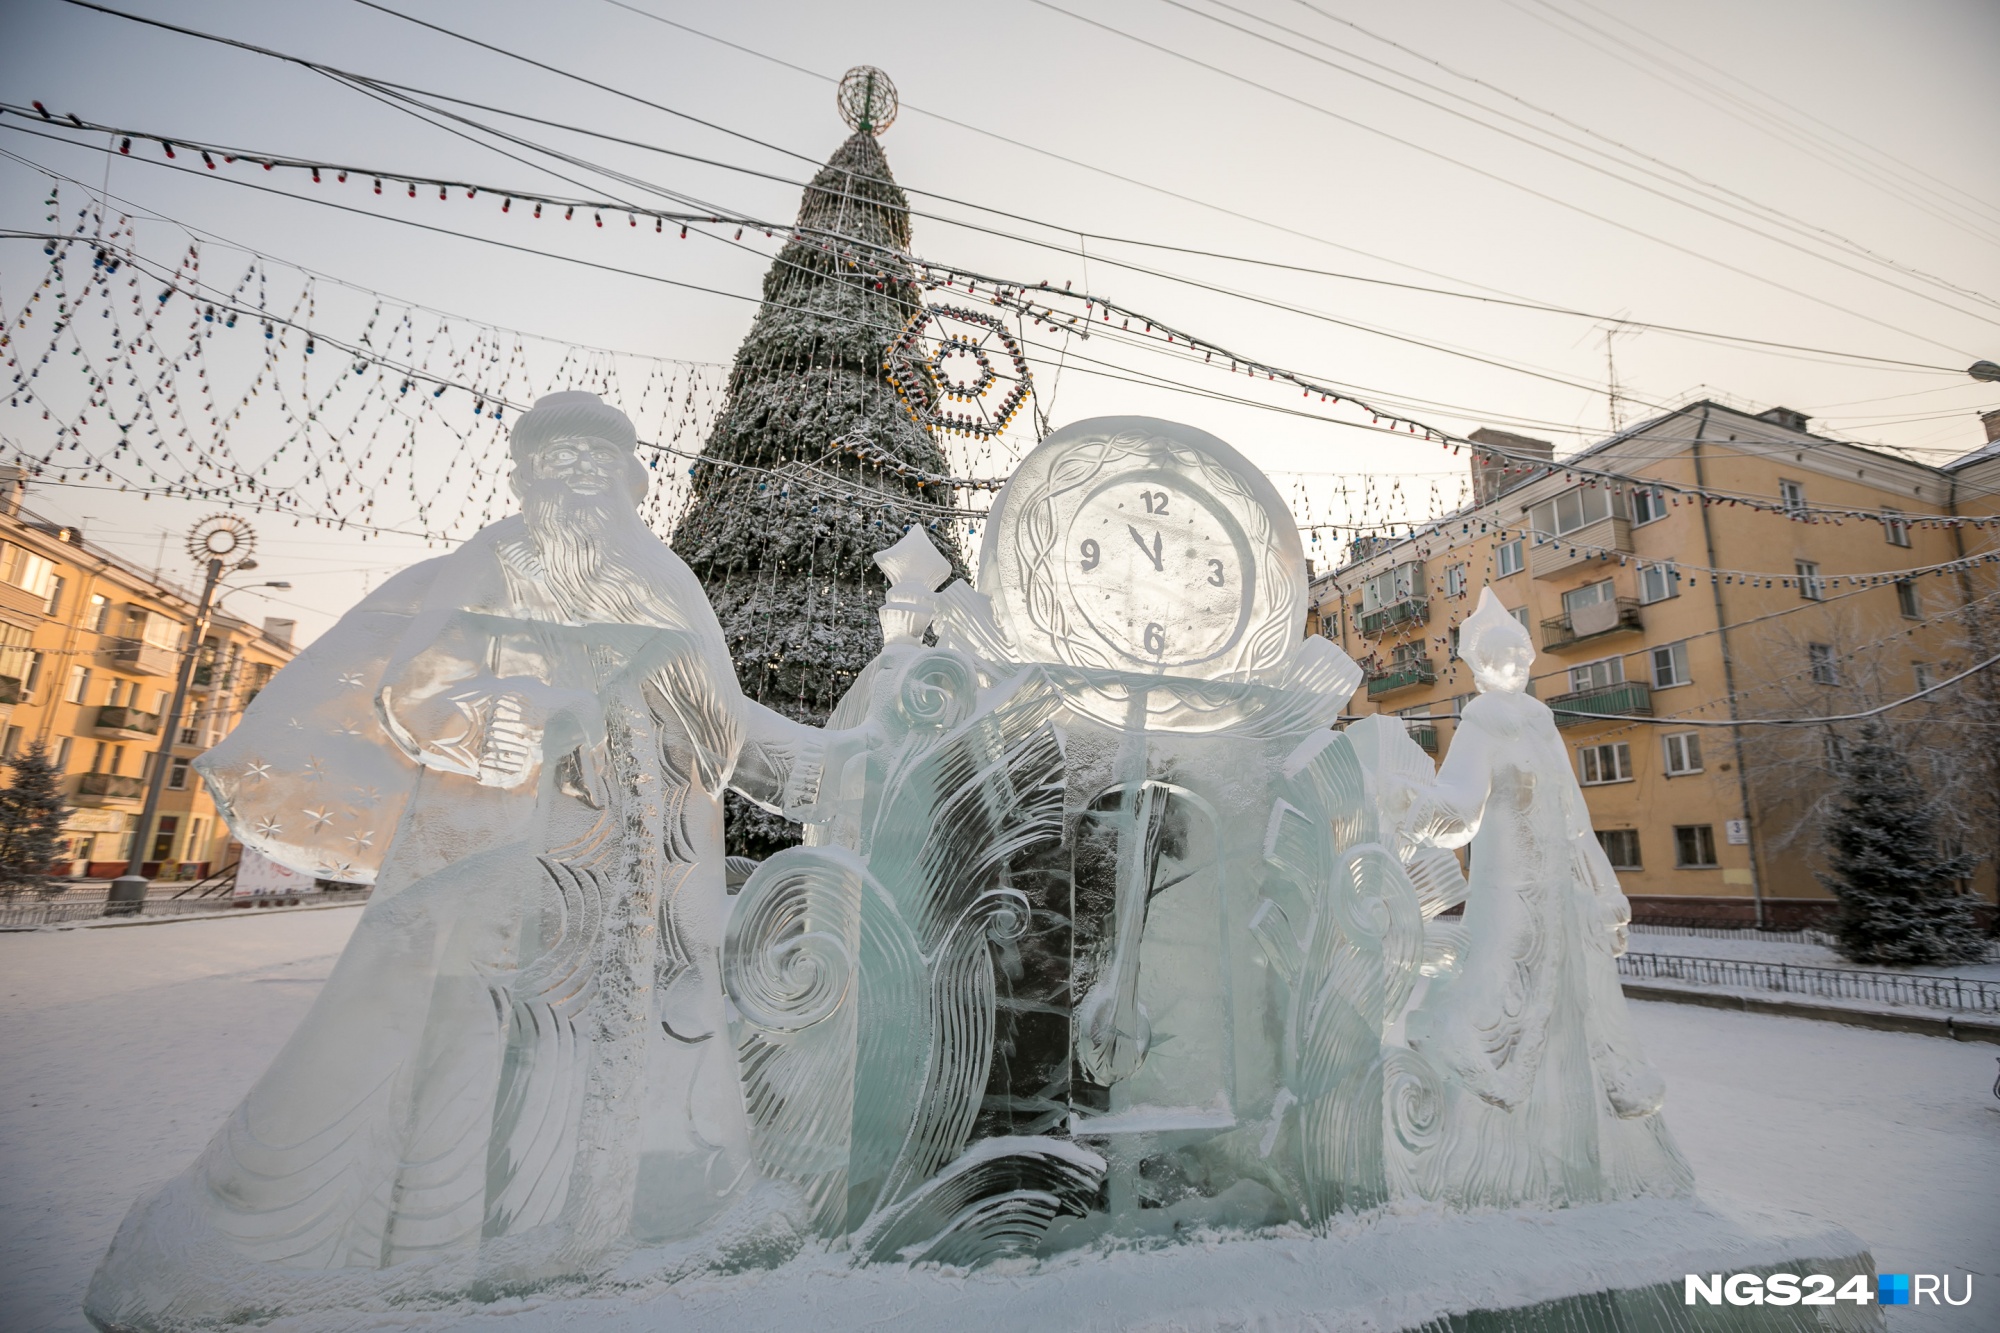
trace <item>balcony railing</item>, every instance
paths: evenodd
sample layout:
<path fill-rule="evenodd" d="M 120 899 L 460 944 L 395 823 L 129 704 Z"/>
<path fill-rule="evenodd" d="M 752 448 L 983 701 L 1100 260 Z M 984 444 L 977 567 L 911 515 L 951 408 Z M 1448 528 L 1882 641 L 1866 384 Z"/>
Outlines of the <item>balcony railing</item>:
<path fill-rule="evenodd" d="M 1410 687 L 1433 684 L 1437 676 L 1429 659 L 1420 657 L 1393 663 L 1387 671 L 1368 676 L 1367 693 L 1371 699 Z"/>
<path fill-rule="evenodd" d="M 1628 681 L 1600 687 L 1558 695 L 1546 700 L 1559 726 L 1594 720 L 1577 714 L 1651 715 L 1650 687 L 1642 682 Z"/>
<path fill-rule="evenodd" d="M 1428 600 L 1417 598 L 1408 598 L 1402 601 L 1356 616 L 1356 624 L 1362 637 L 1376 638 L 1401 625 L 1425 623 L 1428 617 Z"/>
<path fill-rule="evenodd" d="M 98 709 L 95 724 L 96 730 L 127 735 L 158 736 L 161 726 L 160 714 L 144 712 L 128 706 L 118 705 L 104 705 Z"/>
<path fill-rule="evenodd" d="M 92 772 L 81 775 L 78 782 L 77 795 L 81 797 L 93 797 L 112 800 L 137 800 L 142 797 L 144 789 L 143 779 L 133 776 Z"/>
<path fill-rule="evenodd" d="M 1620 597 L 1615 599 L 1616 613 L 1614 622 L 1601 628 L 1585 626 L 1580 630 L 1570 614 L 1541 621 L 1545 649 L 1557 650 L 1610 635 L 1642 631 L 1643 627 L 1638 599 Z"/>
<path fill-rule="evenodd" d="M 1407 732 L 1411 739 L 1427 752 L 1436 754 L 1439 747 L 1438 731 L 1435 725 L 1423 725 L 1421 726 L 1407 726 Z"/>
<path fill-rule="evenodd" d="M 1560 537 L 1539 539 L 1529 554 L 1535 579 L 1553 578 L 1579 566 L 1596 561 L 1615 561 L 1619 554 L 1630 554 L 1632 550 L 1629 520 L 1615 516 L 1597 520 Z"/>
<path fill-rule="evenodd" d="M 120 637 L 103 640 L 102 652 L 117 669 L 137 674 L 169 677 L 177 675 L 180 657 L 174 650 L 158 646 L 140 638 Z"/>

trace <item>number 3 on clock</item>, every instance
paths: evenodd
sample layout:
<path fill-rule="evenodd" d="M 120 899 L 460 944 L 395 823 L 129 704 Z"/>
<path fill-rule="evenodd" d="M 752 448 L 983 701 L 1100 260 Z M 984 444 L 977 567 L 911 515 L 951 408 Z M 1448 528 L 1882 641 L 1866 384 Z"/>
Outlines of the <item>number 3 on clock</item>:
<path fill-rule="evenodd" d="M 1212 586 L 1221 587 L 1225 586 L 1224 569 L 1223 560 L 1212 558 L 1207 561 L 1210 568 L 1210 573 L 1206 582 Z"/>

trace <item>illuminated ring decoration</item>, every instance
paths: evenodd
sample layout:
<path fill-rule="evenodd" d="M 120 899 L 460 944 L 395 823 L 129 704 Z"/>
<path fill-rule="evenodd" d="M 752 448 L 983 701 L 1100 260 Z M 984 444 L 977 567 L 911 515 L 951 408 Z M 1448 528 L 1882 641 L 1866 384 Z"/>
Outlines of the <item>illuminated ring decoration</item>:
<path fill-rule="evenodd" d="M 1032 392 L 1032 375 L 1019 343 L 997 314 L 946 304 L 927 305 L 913 316 L 890 346 L 883 369 L 911 417 L 926 430 L 992 438 L 1002 432 Z M 969 358 L 981 373 L 970 379 L 960 377 L 947 363 L 955 358 Z"/>
<path fill-rule="evenodd" d="M 186 548 L 191 559 L 200 567 L 212 560 L 222 560 L 225 569 L 237 569 L 250 559 L 256 545 L 256 532 L 248 522 L 236 514 L 222 513 L 209 516 L 196 524 L 188 534 Z"/>
<path fill-rule="evenodd" d="M 934 362 L 938 369 L 939 387 L 946 396 L 965 402 L 977 401 L 998 378 L 990 359 L 982 348 L 962 337 L 954 336 L 944 340 L 939 346 Z M 951 375 L 948 363 L 956 356 L 963 356 L 972 360 L 978 368 L 978 375 L 969 382 L 957 380 Z"/>

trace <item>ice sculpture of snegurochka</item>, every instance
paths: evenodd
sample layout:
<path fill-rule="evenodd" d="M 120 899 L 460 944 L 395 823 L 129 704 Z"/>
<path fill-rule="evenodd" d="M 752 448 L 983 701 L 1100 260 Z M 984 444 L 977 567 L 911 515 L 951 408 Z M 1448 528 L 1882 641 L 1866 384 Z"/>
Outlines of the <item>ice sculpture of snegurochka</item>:
<path fill-rule="evenodd" d="M 198 1161 L 129 1216 L 92 1286 L 88 1310 L 104 1327 L 198 1328 L 265 1312 L 434 1302 L 778 1264 L 809 1245 L 865 1263 L 977 1264 L 1124 1238 L 1326 1222 L 1401 1198 L 1451 1205 L 1567 1205 L 1692 1189 L 1658 1114 L 1663 1091 L 1628 1032 L 1613 962 L 1628 918 L 1547 710 L 1524 692 L 1532 646 L 1488 593 L 1461 640 L 1480 689 L 1440 775 L 1397 723 L 1379 717 L 1335 729 L 1362 673 L 1328 640 L 1302 637 L 1307 573 L 1292 518 L 1270 482 L 1220 439 L 1152 418 L 1103 418 L 1058 430 L 1026 457 L 987 517 L 978 592 L 960 583 L 917 529 L 883 554 L 885 646 L 820 733 L 743 699 L 698 584 L 635 516 L 644 488 L 629 421 L 588 394 L 560 394 L 519 419 L 512 439 L 523 512 L 384 586 L 276 678 L 202 769 L 241 839 L 291 865 L 377 885 L 352 942 L 298 1033 Z M 806 843 L 760 864 L 731 904 L 724 885 L 718 800 L 729 785 L 806 823 Z M 1451 849 L 1471 842 L 1469 882 Z"/>

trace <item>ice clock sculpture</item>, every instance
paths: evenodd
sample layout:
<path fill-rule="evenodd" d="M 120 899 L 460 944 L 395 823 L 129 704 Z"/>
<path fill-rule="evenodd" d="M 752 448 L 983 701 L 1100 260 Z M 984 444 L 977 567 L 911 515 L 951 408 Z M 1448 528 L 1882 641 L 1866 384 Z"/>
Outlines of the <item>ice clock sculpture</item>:
<path fill-rule="evenodd" d="M 806 1248 L 856 1264 L 953 1264 L 1332 1220 L 1405 1198 L 1451 1207 L 1581 1204 L 1692 1188 L 1658 1114 L 1663 1092 L 1626 1029 L 1614 966 L 1627 917 L 1546 708 L 1523 693 L 1532 647 L 1489 596 L 1461 640 L 1480 687 L 1441 775 L 1393 720 L 1341 721 L 1362 672 L 1326 639 L 1303 637 L 1307 571 L 1291 516 L 1268 480 L 1218 438 L 1138 416 L 1084 421 L 1050 435 L 1022 463 L 988 516 L 976 591 L 915 530 L 885 553 L 884 646 L 821 733 L 792 725 L 740 697 L 710 610 L 684 566 L 637 523 L 630 423 L 586 394 L 538 403 L 512 437 L 524 513 L 383 587 L 277 678 L 203 770 L 243 841 L 308 870 L 377 883 L 353 941 L 299 1032 L 194 1167 L 133 1210 L 92 1286 L 89 1312 L 106 1327 L 194 1328 L 273 1311 L 417 1304 L 779 1264 Z M 724 890 L 717 801 L 730 785 L 807 824 L 806 843 L 762 862 L 733 899 Z M 1470 880 L 1451 849 L 1472 844 Z"/>

